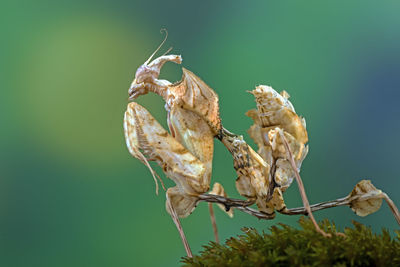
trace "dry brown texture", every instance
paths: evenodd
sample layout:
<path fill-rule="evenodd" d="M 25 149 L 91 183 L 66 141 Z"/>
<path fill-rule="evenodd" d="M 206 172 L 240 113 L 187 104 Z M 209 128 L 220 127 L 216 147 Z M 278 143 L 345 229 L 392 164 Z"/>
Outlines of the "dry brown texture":
<path fill-rule="evenodd" d="M 192 111 L 200 116 L 203 120 L 207 122 L 211 129 L 214 135 L 217 135 L 221 129 L 221 121 L 219 113 L 219 102 L 218 95 L 206 84 L 197 76 L 189 70 L 182 68 L 183 74 L 181 81 L 168 87 L 168 92 L 164 99 L 169 107 L 180 106 L 184 109 Z"/>
<path fill-rule="evenodd" d="M 204 164 L 166 131 L 162 127 L 151 115 L 145 108 L 136 103 L 132 102 L 128 106 L 125 116 L 125 131 L 126 139 L 129 150 L 133 156 L 143 160 L 142 155 L 147 157 L 146 161 L 156 161 L 163 168 L 164 173 L 176 183 L 176 187 L 170 188 L 166 191 L 179 217 L 185 217 L 189 215 L 196 205 L 197 201 L 196 195 L 204 193 L 208 190 L 208 184 L 203 183 L 209 180 Z"/>
<path fill-rule="evenodd" d="M 125 119 L 125 130 L 127 145 L 131 154 L 139 159 L 148 166 L 152 173 L 156 175 L 148 164 L 148 160 L 154 160 L 160 165 L 168 177 L 175 181 L 177 186 L 167 190 L 167 194 L 173 207 L 179 217 L 186 217 L 192 212 L 197 202 L 197 196 L 209 190 L 212 169 L 213 149 L 213 137 L 220 131 L 221 125 L 219 114 L 218 97 L 214 91 L 210 88 L 199 78 L 190 71 L 183 69 L 183 75 L 181 81 L 174 84 L 168 81 L 157 79 L 164 63 L 169 61 L 181 64 L 181 57 L 177 55 L 164 55 L 150 62 L 152 56 L 139 68 L 129 90 L 130 100 L 149 92 L 153 92 L 163 97 L 166 102 L 166 107 L 168 114 L 168 124 L 171 135 L 165 131 L 143 107 L 133 103 L 129 104 Z M 163 138 L 159 135 L 150 136 L 154 133 L 162 132 Z M 138 117 L 137 113 L 146 114 Z"/>
<path fill-rule="evenodd" d="M 241 136 L 237 136 L 226 131 L 223 131 L 221 140 L 231 153 L 234 159 L 234 164 L 238 177 L 236 184 L 237 189 L 241 195 L 255 201 L 259 210 L 267 214 L 272 215 L 275 210 L 282 211 L 287 208 L 284 202 L 282 193 L 289 187 L 295 177 L 295 173 L 287 158 L 287 152 L 282 139 L 279 133 L 282 131 L 296 162 L 296 167 L 299 171 L 302 162 L 307 154 L 308 148 L 306 144 L 308 140 L 307 133 L 305 126 L 305 120 L 297 115 L 292 105 L 288 99 L 289 95 L 284 91 L 280 94 L 270 87 L 261 85 L 251 92 L 255 97 L 257 105 L 257 110 L 251 110 L 245 114 L 253 119 L 254 123 L 249 130 L 249 134 L 258 146 L 258 153 L 251 149 L 243 140 Z"/>
<path fill-rule="evenodd" d="M 375 212 L 382 206 L 382 201 L 383 195 L 382 198 L 375 198 L 363 200 L 355 200 L 351 202 L 351 207 L 354 212 L 359 216 L 363 217 Z M 376 195 L 381 195 L 382 191 L 375 188 L 369 180 L 362 180 L 356 185 L 352 191 L 349 196 L 351 197 L 364 195 L 368 193 L 373 193 Z"/>

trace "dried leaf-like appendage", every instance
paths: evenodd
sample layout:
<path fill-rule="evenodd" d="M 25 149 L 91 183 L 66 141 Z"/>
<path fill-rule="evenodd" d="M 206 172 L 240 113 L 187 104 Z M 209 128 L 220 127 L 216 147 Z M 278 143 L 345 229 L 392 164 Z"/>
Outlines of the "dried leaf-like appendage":
<path fill-rule="evenodd" d="M 129 90 L 130 100 L 150 92 L 156 93 L 162 97 L 166 103 L 166 108 L 168 112 L 175 106 L 187 110 L 192 111 L 202 118 L 210 127 L 214 135 L 217 135 L 221 129 L 221 122 L 219 112 L 218 96 L 212 89 L 197 76 L 187 69 L 182 68 L 183 73 L 181 81 L 177 82 L 173 84 L 166 80 L 159 79 L 159 75 L 162 67 L 167 61 L 181 64 L 182 60 L 181 56 L 177 55 L 163 55 L 149 62 L 152 56 L 138 69 Z"/>
<path fill-rule="evenodd" d="M 175 106 L 179 106 L 184 109 L 192 111 L 195 113 L 208 123 L 214 135 L 218 134 L 221 129 L 221 121 L 219 113 L 219 104 L 218 95 L 205 83 L 197 76 L 189 70 L 182 68 L 183 74 L 181 81 L 178 82 L 169 86 L 163 96 L 169 108 Z"/>
<path fill-rule="evenodd" d="M 257 105 L 257 111 L 258 119 L 256 123 L 262 128 L 275 127 L 280 127 L 286 132 L 290 134 L 299 142 L 304 144 L 308 142 L 307 132 L 305 128 L 305 120 L 297 115 L 291 102 L 288 99 L 289 95 L 285 90 L 280 94 L 275 91 L 272 87 L 261 85 L 251 92 L 255 98 Z"/>
<path fill-rule="evenodd" d="M 166 175 L 176 183 L 175 187 L 168 189 L 167 193 L 179 217 L 184 217 L 188 215 L 194 208 L 198 200 L 196 196 L 206 192 L 209 188 L 208 184 L 210 172 L 206 172 L 204 164 L 166 131 L 162 127 L 151 115 L 145 108 L 133 102 L 128 105 L 124 121 L 125 136 L 128 148 L 132 155 L 143 161 L 156 161 L 162 168 Z"/>
<path fill-rule="evenodd" d="M 203 178 L 208 179 L 201 182 L 205 185 L 209 185 L 210 183 L 212 169 L 212 165 L 214 142 L 213 134 L 208 124 L 199 116 L 195 113 L 191 111 L 183 109 L 177 106 L 173 106 L 168 114 L 168 123 L 172 136 L 189 151 L 204 164 L 206 173 Z"/>
<path fill-rule="evenodd" d="M 163 98 L 166 103 L 166 108 L 168 112 L 177 107 L 185 110 L 194 112 L 209 125 L 212 131 L 213 135 L 217 135 L 221 129 L 221 119 L 219 115 L 219 110 L 218 95 L 204 82 L 192 72 L 182 67 L 182 78 L 180 81 L 173 84 L 164 80 L 156 80 L 158 86 L 148 86 L 148 90 L 153 92 L 163 97 Z"/>
<path fill-rule="evenodd" d="M 250 110 L 246 114 L 253 119 L 254 123 L 249 130 L 249 134 L 258 146 L 258 152 L 248 153 L 247 159 L 247 164 L 238 164 L 239 160 L 234 161 L 240 168 L 236 171 L 240 174 L 236 184 L 239 193 L 248 198 L 254 198 L 260 210 L 266 213 L 272 213 L 274 209 L 281 210 L 286 208 L 283 199 L 282 192 L 286 190 L 290 185 L 295 177 L 295 174 L 287 158 L 287 152 L 280 134 L 282 132 L 293 154 L 296 164 L 299 169 L 308 151 L 306 144 L 308 140 L 307 133 L 305 126 L 305 120 L 297 115 L 292 104 L 288 99 L 289 95 L 284 91 L 280 94 L 270 87 L 261 85 L 251 92 L 255 96 L 257 105 L 257 110 Z M 244 151 L 252 151 L 247 147 L 243 145 Z M 237 158 L 246 153 L 238 152 Z M 242 157 L 241 161 L 246 161 L 246 157 Z M 254 160 L 257 156 L 262 158 Z"/>
<path fill-rule="evenodd" d="M 382 198 L 384 198 L 381 190 L 377 189 L 373 185 L 370 180 L 362 180 L 354 187 L 353 191 L 349 194 L 350 199 L 353 199 L 350 206 L 353 211 L 359 216 L 363 217 L 378 211 L 382 204 Z"/>
<path fill-rule="evenodd" d="M 270 166 L 243 140 L 242 136 L 237 136 L 230 133 L 225 132 L 221 140 L 227 149 L 229 150 L 233 157 L 234 163 L 234 167 L 238 176 L 236 183 L 236 187 L 239 193 L 252 201 L 255 201 L 260 211 L 261 211 L 267 214 L 273 214 L 274 210 L 272 203 L 269 203 L 271 186 L 269 179 Z"/>
<path fill-rule="evenodd" d="M 168 125 L 171 135 L 165 131 L 143 107 L 133 103 L 129 104 L 125 119 L 125 130 L 128 148 L 132 154 L 148 166 L 151 172 L 155 175 L 147 160 L 153 160 L 157 161 L 169 178 L 173 179 L 178 186 L 168 189 L 167 194 L 170 201 L 178 216 L 183 217 L 189 215 L 197 202 L 196 195 L 204 193 L 208 191 L 211 177 L 213 152 L 213 137 L 218 134 L 221 129 L 221 123 L 219 115 L 218 95 L 199 78 L 191 72 L 183 68 L 182 80 L 174 84 L 166 80 L 157 79 L 163 65 L 169 61 L 180 64 L 182 60 L 181 56 L 175 55 L 163 55 L 150 62 L 152 56 L 139 68 L 129 90 L 130 100 L 152 91 L 165 99 L 168 116 Z M 163 132 L 159 135 L 151 136 L 152 132 Z M 140 113 L 144 116 L 139 117 L 136 113 Z M 158 130 L 152 130 L 153 126 Z M 167 204 L 167 210 L 170 211 Z"/>

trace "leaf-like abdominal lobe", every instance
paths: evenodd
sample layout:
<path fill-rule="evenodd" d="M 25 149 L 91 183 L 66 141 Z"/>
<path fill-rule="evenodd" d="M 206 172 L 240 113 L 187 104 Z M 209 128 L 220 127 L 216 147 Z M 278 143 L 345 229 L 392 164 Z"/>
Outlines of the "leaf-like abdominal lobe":
<path fill-rule="evenodd" d="M 235 163 L 239 167 L 237 170 L 239 177 L 236 182 L 237 189 L 241 195 L 251 199 L 255 199 L 257 205 L 260 211 L 270 214 L 275 210 L 281 211 L 286 208 L 282 194 L 291 184 L 295 176 L 294 172 L 287 158 L 286 148 L 280 135 L 281 130 L 288 143 L 289 147 L 293 154 L 298 170 L 308 151 L 306 144 L 308 140 L 307 133 L 305 126 L 305 120 L 297 115 L 292 104 L 288 99 L 289 95 L 284 91 L 280 94 L 276 92 L 272 87 L 261 85 L 249 93 L 254 94 L 257 105 L 257 109 L 248 111 L 246 114 L 253 119 L 254 123 L 249 130 L 249 134 L 258 146 L 258 153 L 254 152 L 247 144 L 241 152 L 238 146 L 236 150 L 229 148 L 234 143 L 225 142 L 225 144 L 230 150 L 234 157 Z M 249 164 L 242 164 L 241 161 L 246 161 L 245 152 L 253 152 L 248 154 Z"/>
<path fill-rule="evenodd" d="M 260 127 L 274 127 L 278 126 L 291 135 L 299 142 L 305 144 L 308 142 L 308 138 L 305 124 L 305 120 L 297 115 L 292 104 L 288 99 L 289 95 L 286 91 L 282 91 L 280 94 L 271 87 L 263 85 L 259 85 L 255 90 L 251 91 L 255 98 L 257 105 L 257 113 L 259 120 Z"/>

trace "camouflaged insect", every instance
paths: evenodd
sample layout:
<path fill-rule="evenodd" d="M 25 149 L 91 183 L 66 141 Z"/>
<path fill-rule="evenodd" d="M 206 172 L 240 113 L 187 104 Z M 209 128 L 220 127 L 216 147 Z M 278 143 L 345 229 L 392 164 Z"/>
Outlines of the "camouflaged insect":
<path fill-rule="evenodd" d="M 168 114 L 168 121 L 169 133 L 159 124 L 145 108 L 136 103 L 132 102 L 128 105 L 124 120 L 125 138 L 130 153 L 147 165 L 154 177 L 155 173 L 147 161 L 156 161 L 162 168 L 165 174 L 175 182 L 176 186 L 168 189 L 166 194 L 176 212 L 179 217 L 186 217 L 191 213 L 197 204 L 199 195 L 209 190 L 212 170 L 213 148 L 213 138 L 220 131 L 221 125 L 219 114 L 218 97 L 214 91 L 210 88 L 198 77 L 188 70 L 183 68 L 183 76 L 181 81 L 173 84 L 169 81 L 157 79 L 161 68 L 165 62 L 170 61 L 180 64 L 182 60 L 179 55 L 165 55 L 150 61 L 154 53 L 137 71 L 129 91 L 130 100 L 142 95 L 151 92 L 161 95 L 165 101 Z M 167 205 L 167 211 L 171 212 Z"/>
<path fill-rule="evenodd" d="M 181 64 L 182 58 L 178 55 L 164 55 L 151 60 L 161 45 L 138 70 L 128 92 L 130 101 L 150 92 L 160 95 L 166 103 L 167 117 L 169 132 L 164 129 L 145 108 L 134 102 L 129 103 L 124 118 L 124 129 L 126 142 L 129 152 L 149 168 L 157 185 L 158 176 L 149 164 L 149 160 L 157 162 L 167 176 L 175 182 L 176 186 L 167 189 L 167 210 L 173 218 L 180 232 L 183 231 L 174 218 L 175 211 L 178 217 L 186 217 L 193 211 L 200 199 L 204 201 L 210 195 L 209 202 L 216 202 L 212 195 L 220 196 L 220 207 L 232 215 L 231 203 L 241 210 L 261 218 L 273 218 L 276 210 L 288 215 L 307 214 L 313 219 L 311 211 L 343 205 L 350 205 L 357 215 L 364 216 L 379 210 L 383 198 L 388 204 L 400 225 L 400 214 L 397 208 L 387 195 L 373 186 L 369 181 L 362 180 L 347 197 L 310 206 L 303 190 L 302 195 L 304 208 L 287 209 L 282 194 L 296 178 L 301 188 L 302 184 L 299 174 L 302 163 L 308 152 L 308 140 L 305 119 L 297 115 L 286 91 L 279 93 L 269 86 L 261 85 L 250 92 L 255 98 L 257 108 L 246 113 L 254 122 L 248 132 L 259 148 L 255 152 L 245 141 L 242 136 L 231 133 L 222 126 L 219 111 L 218 95 L 204 82 L 189 70 L 182 68 L 183 75 L 181 81 L 174 83 L 158 78 L 162 67 L 168 61 Z M 205 195 L 210 188 L 214 143 L 213 138 L 219 139 L 232 155 L 235 169 L 237 174 L 236 187 L 239 193 L 248 199 L 238 206 L 239 201 L 227 198 L 225 191 L 219 183 L 215 183 L 212 191 Z M 257 205 L 259 212 L 246 208 L 253 203 Z M 315 221 L 317 231 L 320 231 Z"/>

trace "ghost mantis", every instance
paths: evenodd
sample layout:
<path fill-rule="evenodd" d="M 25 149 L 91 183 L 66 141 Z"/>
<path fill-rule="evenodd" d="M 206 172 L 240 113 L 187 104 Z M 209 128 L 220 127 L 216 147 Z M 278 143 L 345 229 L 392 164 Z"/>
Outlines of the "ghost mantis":
<path fill-rule="evenodd" d="M 218 236 L 212 204 L 216 203 L 232 217 L 234 208 L 261 219 L 273 219 L 276 211 L 283 214 L 292 215 L 304 214 L 309 216 L 318 232 L 327 237 L 331 236 L 320 229 L 311 212 L 344 205 L 350 206 L 357 215 L 365 216 L 378 210 L 384 198 L 400 225 L 400 214 L 397 208 L 387 195 L 374 187 L 370 181 L 364 180 L 358 183 L 348 196 L 334 200 L 311 205 L 309 204 L 299 172 L 308 151 L 308 140 L 305 119 L 297 115 L 286 91 L 279 93 L 269 86 L 260 85 L 250 92 L 255 97 L 257 108 L 246 113 L 254 122 L 248 132 L 259 148 L 255 152 L 244 140 L 242 136 L 232 133 L 223 127 L 219 114 L 218 94 L 190 70 L 182 68 L 183 74 L 181 81 L 174 83 L 159 78 L 161 69 L 166 62 L 182 64 L 182 57 L 178 55 L 168 55 L 169 50 L 161 56 L 153 59 L 167 38 L 167 33 L 165 39 L 144 64 L 138 68 L 128 92 L 131 101 L 142 95 L 152 92 L 162 97 L 165 102 L 169 132 L 164 129 L 145 108 L 134 102 L 129 102 L 124 119 L 124 128 L 126 144 L 130 153 L 148 167 L 156 184 L 156 193 L 158 193 L 158 178 L 165 189 L 161 179 L 151 167 L 149 161 L 156 161 L 167 177 L 173 180 L 177 186 L 166 189 L 166 210 L 171 216 L 179 232 L 188 256 L 192 254 L 179 220 L 190 215 L 200 201 L 208 202 L 215 238 L 218 243 Z M 228 198 L 221 184 L 216 182 L 209 193 L 212 171 L 214 137 L 222 142 L 231 154 L 237 175 L 236 188 L 244 200 Z M 282 194 L 291 184 L 293 180 L 297 182 L 304 207 L 287 209 Z M 254 203 L 258 209 L 251 208 Z"/>

